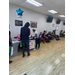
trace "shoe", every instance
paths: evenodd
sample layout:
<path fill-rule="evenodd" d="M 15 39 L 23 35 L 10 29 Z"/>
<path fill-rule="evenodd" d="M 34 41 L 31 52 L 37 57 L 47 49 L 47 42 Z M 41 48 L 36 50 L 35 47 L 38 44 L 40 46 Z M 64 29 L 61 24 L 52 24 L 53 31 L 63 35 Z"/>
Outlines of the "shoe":
<path fill-rule="evenodd" d="M 45 44 L 45 42 L 42 43 Z"/>
<path fill-rule="evenodd" d="M 35 48 L 34 50 L 36 50 Z"/>
<path fill-rule="evenodd" d="M 25 54 L 22 56 L 25 57 Z"/>
<path fill-rule="evenodd" d="M 9 61 L 9 64 L 13 63 L 11 62 L 13 61 Z"/>
<path fill-rule="evenodd" d="M 58 41 L 58 40 L 59 39 L 55 40 Z"/>
<path fill-rule="evenodd" d="M 36 49 L 39 50 L 39 48 Z"/>
<path fill-rule="evenodd" d="M 28 74 L 23 74 L 26 75 Z"/>
<path fill-rule="evenodd" d="M 31 54 L 27 55 L 27 56 L 31 56 L 29 55 Z"/>
<path fill-rule="evenodd" d="M 61 39 L 56 39 L 57 41 Z"/>

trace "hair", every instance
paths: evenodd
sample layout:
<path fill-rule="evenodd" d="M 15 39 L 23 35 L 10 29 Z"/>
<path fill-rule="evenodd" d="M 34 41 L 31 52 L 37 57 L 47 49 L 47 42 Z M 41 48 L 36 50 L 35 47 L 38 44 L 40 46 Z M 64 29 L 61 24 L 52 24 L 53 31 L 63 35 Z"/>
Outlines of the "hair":
<path fill-rule="evenodd" d="M 32 28 L 33 32 L 37 31 L 34 29 L 33 29 Z"/>
<path fill-rule="evenodd" d="M 44 33 L 46 32 L 45 30 Z"/>

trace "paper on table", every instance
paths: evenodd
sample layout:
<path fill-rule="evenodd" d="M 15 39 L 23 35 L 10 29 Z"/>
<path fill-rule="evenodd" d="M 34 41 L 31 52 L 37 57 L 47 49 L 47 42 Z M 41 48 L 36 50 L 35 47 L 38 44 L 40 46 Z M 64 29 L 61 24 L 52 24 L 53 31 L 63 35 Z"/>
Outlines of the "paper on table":
<path fill-rule="evenodd" d="M 12 41 L 12 43 L 20 43 L 20 41 Z"/>

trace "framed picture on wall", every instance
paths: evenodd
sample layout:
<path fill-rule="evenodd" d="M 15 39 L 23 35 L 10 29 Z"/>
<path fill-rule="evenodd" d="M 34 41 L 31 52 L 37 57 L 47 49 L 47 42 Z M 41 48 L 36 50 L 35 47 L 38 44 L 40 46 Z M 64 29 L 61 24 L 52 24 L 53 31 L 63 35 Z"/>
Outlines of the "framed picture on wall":
<path fill-rule="evenodd" d="M 31 28 L 37 28 L 37 22 L 31 21 L 30 24 Z"/>
<path fill-rule="evenodd" d="M 19 20 L 15 20 L 15 26 L 23 26 L 23 21 Z"/>

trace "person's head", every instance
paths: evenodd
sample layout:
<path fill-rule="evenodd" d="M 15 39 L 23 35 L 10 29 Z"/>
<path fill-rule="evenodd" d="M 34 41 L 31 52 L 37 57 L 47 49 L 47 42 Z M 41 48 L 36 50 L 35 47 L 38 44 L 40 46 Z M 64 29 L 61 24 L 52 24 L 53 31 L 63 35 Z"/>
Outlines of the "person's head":
<path fill-rule="evenodd" d="M 48 34 L 52 33 L 50 32 L 49 30 Z"/>
<path fill-rule="evenodd" d="M 60 31 L 63 32 L 63 30 Z"/>
<path fill-rule="evenodd" d="M 29 21 L 28 23 L 27 21 L 25 24 L 25 28 L 26 26 L 28 28 L 30 25 Z"/>
<path fill-rule="evenodd" d="M 56 32 L 56 30 L 53 31 Z"/>
<path fill-rule="evenodd" d="M 34 32 L 37 30 L 33 29 L 31 30 Z"/>
<path fill-rule="evenodd" d="M 39 33 L 42 34 L 42 32 Z"/>
<path fill-rule="evenodd" d="M 43 32 L 46 33 L 46 31 Z"/>

